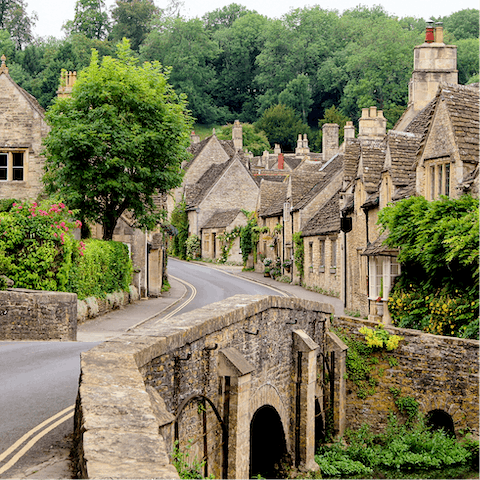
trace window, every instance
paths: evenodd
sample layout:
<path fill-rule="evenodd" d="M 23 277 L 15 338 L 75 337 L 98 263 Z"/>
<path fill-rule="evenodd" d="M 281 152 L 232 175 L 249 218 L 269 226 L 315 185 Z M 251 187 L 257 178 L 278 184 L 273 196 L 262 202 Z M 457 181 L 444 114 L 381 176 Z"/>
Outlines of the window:
<path fill-rule="evenodd" d="M 332 268 L 336 267 L 337 263 L 337 240 L 335 239 L 336 240 L 331 240 L 331 266 Z"/>
<path fill-rule="evenodd" d="M 25 175 L 24 152 L 0 152 L 0 181 L 24 181 Z"/>
<path fill-rule="evenodd" d="M 325 239 L 324 241 L 323 239 L 319 241 L 319 254 L 320 264 L 319 269 L 320 273 L 323 273 L 325 270 Z"/>
<path fill-rule="evenodd" d="M 309 250 L 308 248 L 309 255 L 309 264 L 311 268 L 313 265 L 313 242 L 309 242 Z"/>
<path fill-rule="evenodd" d="M 450 163 L 450 158 L 443 158 L 424 162 L 426 163 L 427 181 L 426 190 L 429 200 L 433 200 L 437 198 L 441 195 L 445 195 L 449 196 L 450 192 L 451 162 Z"/>
<path fill-rule="evenodd" d="M 400 264 L 397 262 L 396 257 L 384 256 L 371 256 L 369 259 L 369 298 L 375 300 L 381 296 L 384 300 L 388 299 L 388 296 L 395 279 L 400 273 Z"/>

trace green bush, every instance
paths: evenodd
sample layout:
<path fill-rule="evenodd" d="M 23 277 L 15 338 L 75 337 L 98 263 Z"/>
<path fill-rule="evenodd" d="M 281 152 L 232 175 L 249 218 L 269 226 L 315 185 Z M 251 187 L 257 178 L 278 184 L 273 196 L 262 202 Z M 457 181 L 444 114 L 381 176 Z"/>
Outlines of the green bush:
<path fill-rule="evenodd" d="M 73 267 L 69 284 L 67 287 L 68 291 L 77 293 L 79 299 L 83 299 L 87 297 L 92 296 L 99 298 L 103 298 L 108 294 L 117 291 L 127 291 L 131 283 L 133 271 L 133 266 L 129 254 L 128 247 L 124 244 L 120 242 L 89 239 L 85 243 L 81 242 L 84 247 L 83 255 L 78 258 L 76 263 Z"/>
<path fill-rule="evenodd" d="M 44 201 L 40 204 L 27 202 L 21 203 L 12 202 L 10 211 L 0 213 L 0 250 L 4 255 L 2 266 L 3 273 L 14 281 L 15 287 L 41 290 L 64 291 L 70 278 L 72 265 L 80 255 L 82 247 L 74 239 L 72 233 L 74 228 L 81 226 L 81 222 L 72 220 L 74 213 L 68 209 L 63 203 L 53 203 Z"/>
<path fill-rule="evenodd" d="M 339 442 L 332 445 L 321 447 L 315 457 L 324 477 L 348 477 L 364 475 L 369 475 L 375 471 L 381 471 L 383 479 L 386 472 L 417 472 L 429 469 L 437 469 L 455 466 L 471 465 L 473 459 L 478 453 L 478 442 L 471 440 L 460 442 L 441 430 L 432 431 L 427 426 L 422 416 L 417 423 L 400 424 L 396 416 L 391 413 L 386 430 L 378 434 L 374 434 L 368 425 L 363 425 L 358 431 L 346 430 L 345 439 L 347 446 Z M 388 475 L 386 478 L 395 478 Z M 430 477 L 434 478 L 446 478 L 444 477 Z"/>
<path fill-rule="evenodd" d="M 76 292 L 80 300 L 88 296 L 105 297 L 106 294 L 121 290 L 128 290 L 133 270 L 127 246 L 118 242 L 108 242 L 97 240 L 89 240 L 85 243 L 74 239 L 73 230 L 81 227 L 81 222 L 73 219 L 75 214 L 61 202 L 54 203 L 45 201 L 39 204 L 35 202 L 12 203 L 10 211 L 0 213 L 0 251 L 1 255 L 0 272 L 13 280 L 15 287 L 40 290 Z"/>

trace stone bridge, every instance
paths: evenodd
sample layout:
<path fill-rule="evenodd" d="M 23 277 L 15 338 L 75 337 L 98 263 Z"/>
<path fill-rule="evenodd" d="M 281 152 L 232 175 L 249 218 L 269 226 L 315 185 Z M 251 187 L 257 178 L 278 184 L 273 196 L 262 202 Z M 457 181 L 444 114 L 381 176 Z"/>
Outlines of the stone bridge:
<path fill-rule="evenodd" d="M 322 439 L 326 422 L 334 434 L 342 434 L 347 422 L 353 425 L 364 420 L 373 425 L 395 404 L 385 391 L 362 406 L 353 396 L 345 376 L 346 345 L 329 329 L 332 318 L 332 306 L 294 298 L 240 295 L 163 322 L 152 329 L 136 329 L 100 345 L 82 355 L 81 373 L 75 420 L 76 468 L 81 478 L 179 478 L 170 461 L 175 445 L 189 463 L 195 458 L 204 462 L 202 474 L 222 478 L 251 478 L 258 474 L 270 478 L 281 475 L 278 468 L 284 463 L 306 469 L 315 469 L 314 452 L 316 443 Z M 455 429 L 468 426 L 478 434 L 478 342 L 466 343 L 453 356 L 443 355 L 443 368 L 462 370 L 456 377 L 465 387 L 465 405 L 461 406 Z M 443 372 L 437 381 L 429 373 L 429 382 L 410 383 L 408 357 L 415 354 L 415 345 L 420 345 L 424 361 L 428 365 L 428 342 L 421 341 L 423 333 L 410 334 L 403 364 L 387 375 L 390 385 L 400 385 L 406 378 L 411 389 L 420 388 L 415 395 L 426 409 L 445 409 L 461 402 L 451 397 L 447 407 L 440 401 L 431 403 L 431 392 L 450 391 Z M 459 369 L 452 364 L 469 351 L 468 362 Z M 456 348 L 454 339 L 441 349 Z"/>

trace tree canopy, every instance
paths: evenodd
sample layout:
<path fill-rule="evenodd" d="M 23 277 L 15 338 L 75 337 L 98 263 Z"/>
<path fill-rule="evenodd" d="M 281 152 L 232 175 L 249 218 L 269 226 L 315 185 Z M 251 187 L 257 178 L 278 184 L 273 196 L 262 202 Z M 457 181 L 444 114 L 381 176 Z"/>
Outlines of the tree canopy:
<path fill-rule="evenodd" d="M 128 40 L 117 46 L 117 59 L 106 55 L 100 63 L 97 51 L 93 51 L 90 65 L 80 73 L 70 98 L 58 98 L 45 115 L 52 130 L 45 140 L 46 172 L 44 177 L 47 192 L 59 194 L 74 209 L 78 209 L 84 219 L 102 224 L 105 239 L 111 239 L 118 219 L 127 210 L 132 213 L 138 226 L 152 227 L 160 218 L 154 202 L 154 196 L 178 186 L 182 179 L 180 164 L 186 159 L 192 120 L 186 108 L 185 98 L 176 94 L 168 81 L 168 72 L 158 62 L 139 64 L 129 47 Z"/>

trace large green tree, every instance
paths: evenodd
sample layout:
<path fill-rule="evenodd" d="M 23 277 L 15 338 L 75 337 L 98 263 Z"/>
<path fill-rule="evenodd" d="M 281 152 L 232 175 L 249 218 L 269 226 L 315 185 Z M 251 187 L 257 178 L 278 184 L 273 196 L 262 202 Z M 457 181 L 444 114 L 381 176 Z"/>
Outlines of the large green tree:
<path fill-rule="evenodd" d="M 88 39 L 103 39 L 107 37 L 109 29 L 109 19 L 106 10 L 104 0 L 77 0 L 75 7 L 75 16 L 73 21 L 67 21 L 63 28 L 70 34 L 77 33 L 85 35 Z"/>
<path fill-rule="evenodd" d="M 104 239 L 111 239 L 118 219 L 127 210 L 133 213 L 138 226 L 152 227 L 161 217 L 154 203 L 154 196 L 180 185 L 182 177 L 180 165 L 188 157 L 189 134 L 192 128 L 192 121 L 186 109 L 186 100 L 175 93 L 162 66 L 156 62 L 139 65 L 129 47 L 128 40 L 117 46 L 117 59 L 107 56 L 99 62 L 97 52 L 93 51 L 90 65 L 80 73 L 70 98 L 58 98 L 45 115 L 52 129 L 45 140 L 46 172 L 44 178 L 47 192 L 60 194 L 72 208 L 79 210 L 85 219 L 102 224 Z"/>
<path fill-rule="evenodd" d="M 299 134 L 310 133 L 309 125 L 303 124 L 298 114 L 290 107 L 280 104 L 268 108 L 259 120 L 255 124 L 256 131 L 263 131 L 267 136 L 269 141 L 272 146 L 276 143 L 280 144 L 284 150 L 294 150 L 296 143 Z"/>
<path fill-rule="evenodd" d="M 12 38 L 15 42 L 18 49 L 20 49 L 33 40 L 33 34 L 32 30 L 37 19 L 36 14 L 28 15 L 27 10 L 28 4 L 23 0 L 0 0 L 0 29 L 9 31 Z"/>
<path fill-rule="evenodd" d="M 155 5 L 152 0 L 116 0 L 115 6 L 112 10 L 113 25 L 110 38 L 114 41 L 120 41 L 124 36 L 131 41 L 132 49 L 138 51 L 151 29 L 151 24 L 155 15 L 159 14 L 159 10 Z"/>

